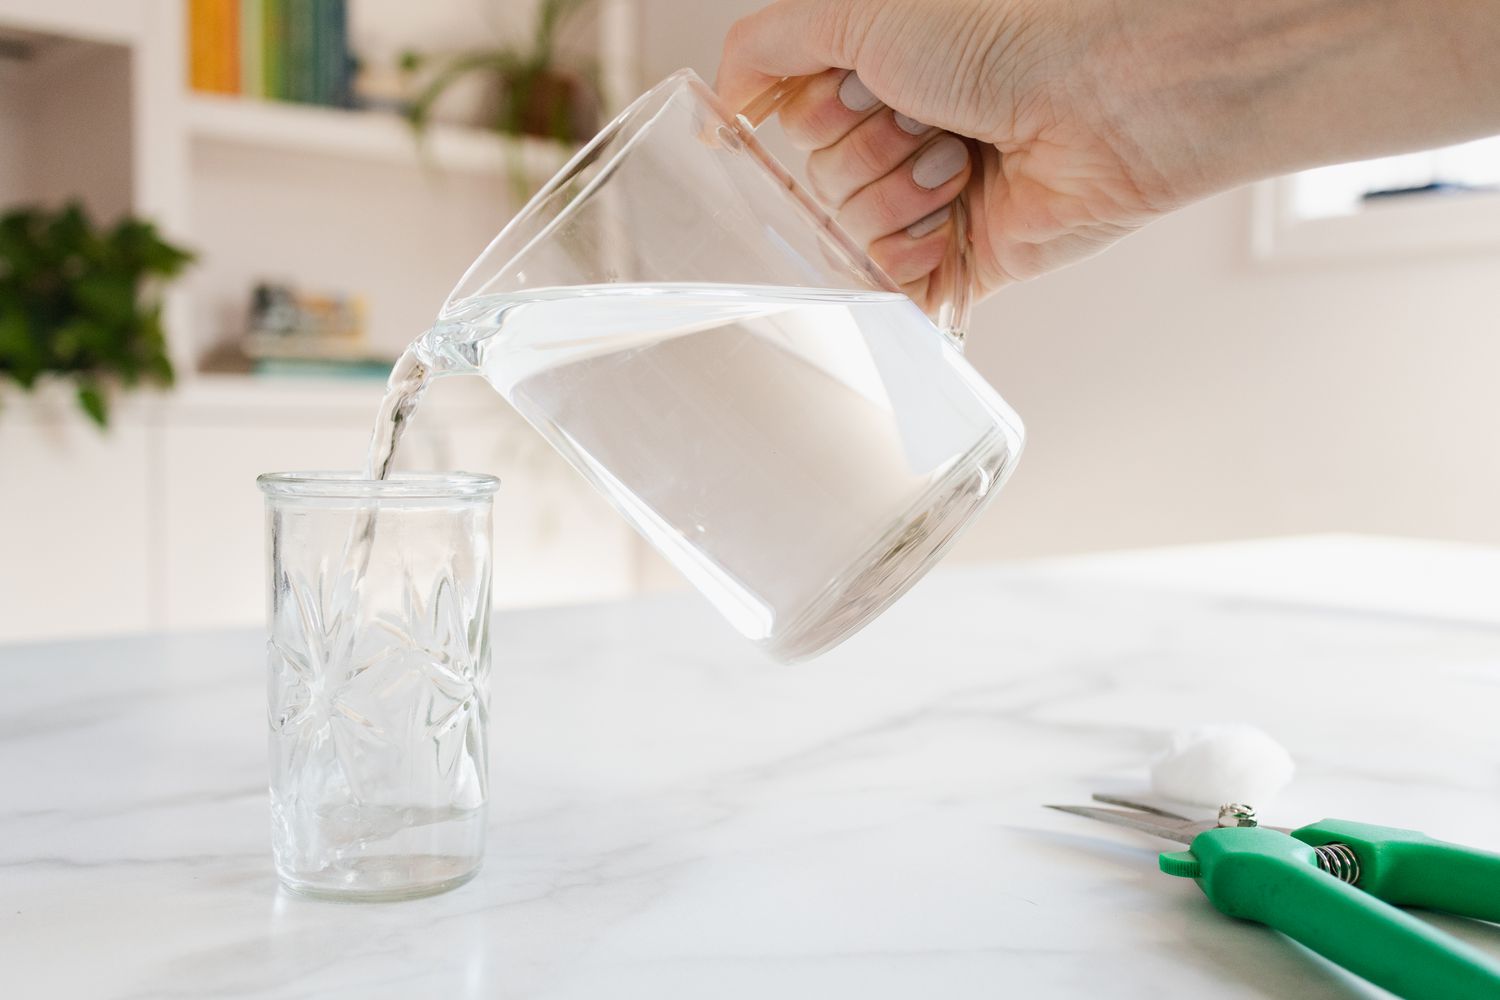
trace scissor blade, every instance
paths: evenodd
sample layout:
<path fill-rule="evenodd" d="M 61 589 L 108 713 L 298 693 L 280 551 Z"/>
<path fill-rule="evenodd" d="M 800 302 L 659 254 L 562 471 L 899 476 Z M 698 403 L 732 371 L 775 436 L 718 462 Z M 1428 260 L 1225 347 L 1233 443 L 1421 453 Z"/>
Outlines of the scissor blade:
<path fill-rule="evenodd" d="M 1214 825 L 1213 823 L 1184 820 L 1174 820 L 1128 810 L 1088 806 L 1050 805 L 1049 808 L 1140 831 L 1185 844 L 1191 843 L 1198 833 Z"/>
<path fill-rule="evenodd" d="M 1179 821 L 1192 822 L 1190 818 L 1153 805 L 1121 797 L 1100 793 L 1095 793 L 1090 796 L 1095 801 L 1107 805 L 1118 806 L 1144 813 Z"/>

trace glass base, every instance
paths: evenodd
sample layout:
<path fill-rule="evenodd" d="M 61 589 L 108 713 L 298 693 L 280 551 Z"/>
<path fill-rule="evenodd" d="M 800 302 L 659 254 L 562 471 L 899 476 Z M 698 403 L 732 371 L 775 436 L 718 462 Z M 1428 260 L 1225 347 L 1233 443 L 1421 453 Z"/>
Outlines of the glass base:
<path fill-rule="evenodd" d="M 362 859 L 337 869 L 308 873 L 277 872 L 286 889 L 306 897 L 343 902 L 388 902 L 415 899 L 437 894 L 459 887 L 471 880 L 479 871 L 481 862 L 471 857 L 423 855 L 406 857 Z"/>
<path fill-rule="evenodd" d="M 1014 466 L 1017 452 L 1009 438 L 998 432 L 987 436 L 951 468 L 866 554 L 845 577 L 831 580 L 821 599 L 812 604 L 800 617 L 760 644 L 769 654 L 784 662 L 795 663 L 820 655 L 854 634 L 912 587 L 945 552 L 959 534 L 996 495 Z"/>

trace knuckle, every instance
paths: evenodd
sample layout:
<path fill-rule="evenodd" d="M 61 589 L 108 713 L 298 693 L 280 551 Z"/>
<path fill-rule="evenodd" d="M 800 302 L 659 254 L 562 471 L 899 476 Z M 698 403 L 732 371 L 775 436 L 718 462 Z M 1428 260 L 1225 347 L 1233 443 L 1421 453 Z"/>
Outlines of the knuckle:
<path fill-rule="evenodd" d="M 866 245 L 871 244 L 871 235 L 863 224 L 860 216 L 856 213 L 849 211 L 847 206 L 837 213 L 837 221 L 844 230 L 857 241 Z"/>
<path fill-rule="evenodd" d="M 806 117 L 806 128 L 819 147 L 826 147 L 838 141 L 847 127 L 845 116 L 848 114 L 835 98 L 831 101 L 821 102 L 809 108 Z"/>
<path fill-rule="evenodd" d="M 876 183 L 869 188 L 869 213 L 884 226 L 895 226 L 900 216 L 900 205 L 890 183 Z"/>
<path fill-rule="evenodd" d="M 845 155 L 846 163 L 845 172 L 869 180 L 879 177 L 888 172 L 890 168 L 888 158 L 870 133 L 873 130 L 861 128 L 850 135 Z"/>
<path fill-rule="evenodd" d="M 779 114 L 780 126 L 788 142 L 796 149 L 805 151 L 818 149 L 820 145 L 812 122 L 792 108 L 784 108 Z"/>
<path fill-rule="evenodd" d="M 822 158 L 813 156 L 808 159 L 805 170 L 805 179 L 808 187 L 813 195 L 823 204 L 831 204 L 835 201 L 827 185 L 826 168 L 822 165 Z"/>
<path fill-rule="evenodd" d="M 871 257 L 898 283 L 910 282 L 929 274 L 940 264 L 945 248 L 943 242 L 925 238 L 913 240 L 899 233 L 879 241 L 870 248 Z"/>

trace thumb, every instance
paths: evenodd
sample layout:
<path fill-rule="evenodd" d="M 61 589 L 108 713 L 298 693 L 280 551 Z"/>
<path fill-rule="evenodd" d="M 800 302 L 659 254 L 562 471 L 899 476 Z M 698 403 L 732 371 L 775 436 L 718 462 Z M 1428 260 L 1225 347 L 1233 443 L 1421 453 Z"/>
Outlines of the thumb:
<path fill-rule="evenodd" d="M 832 68 L 854 69 L 853 53 L 847 49 L 848 0 L 780 0 L 736 22 L 727 33 L 715 87 L 726 106 L 737 111 L 782 77 L 811 75 Z"/>

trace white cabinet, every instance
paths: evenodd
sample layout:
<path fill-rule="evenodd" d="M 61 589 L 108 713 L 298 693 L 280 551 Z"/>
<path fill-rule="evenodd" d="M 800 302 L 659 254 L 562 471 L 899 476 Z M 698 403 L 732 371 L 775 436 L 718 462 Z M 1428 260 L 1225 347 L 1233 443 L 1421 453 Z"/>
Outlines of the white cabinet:
<path fill-rule="evenodd" d="M 108 634 L 152 629 L 255 625 L 264 620 L 264 502 L 253 480 L 264 471 L 354 467 L 362 458 L 380 388 L 377 382 L 197 378 L 174 394 L 127 399 L 117 408 L 110 431 L 101 434 L 73 411 L 70 398 L 60 391 L 35 400 L 7 396 L 0 416 L 0 516 L 7 533 L 0 565 L 0 641 Z M 603 500 L 479 380 L 454 380 L 435 386 L 403 442 L 401 467 L 489 472 L 503 479 L 495 507 L 495 604 L 510 607 L 610 599 L 636 592 L 644 561 L 640 542 Z"/>
<path fill-rule="evenodd" d="M 256 421 L 230 414 L 201 414 L 190 420 L 168 420 L 159 428 L 161 457 L 160 500 L 162 519 L 162 628 L 186 628 L 246 624 L 262 621 L 265 592 L 263 502 L 254 478 L 263 471 L 351 467 L 368 433 L 368 416 L 363 431 L 357 419 L 293 422 L 270 414 Z"/>
<path fill-rule="evenodd" d="M 46 391 L 40 400 L 21 400 L 8 392 L 0 403 L 0 607 L 0 640 L 99 635 L 148 627 L 154 590 L 150 540 L 153 513 L 148 502 L 152 460 L 148 436 L 138 405 L 121 407 L 112 431 L 102 434 L 75 411 L 70 394 Z"/>
<path fill-rule="evenodd" d="M 449 426 L 442 431 L 442 447 L 450 449 L 454 460 L 434 467 L 489 472 L 502 480 L 494 508 L 495 563 L 493 590 L 496 606 L 518 607 L 614 599 L 639 590 L 639 569 L 643 544 L 606 502 L 537 435 L 530 431 L 498 433 L 486 426 Z"/>

